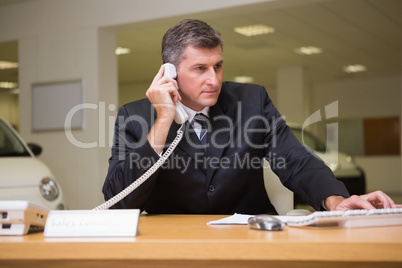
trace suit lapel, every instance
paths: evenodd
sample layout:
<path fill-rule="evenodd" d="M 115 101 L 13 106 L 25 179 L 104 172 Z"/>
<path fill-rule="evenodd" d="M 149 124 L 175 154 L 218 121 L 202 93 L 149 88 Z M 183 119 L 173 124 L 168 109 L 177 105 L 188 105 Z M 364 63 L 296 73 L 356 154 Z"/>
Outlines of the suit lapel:
<path fill-rule="evenodd" d="M 230 137 L 233 130 L 232 127 L 233 122 L 229 122 L 228 120 L 233 120 L 233 117 L 228 116 L 228 110 L 227 106 L 223 103 L 218 103 L 214 106 L 212 106 L 210 110 L 211 134 L 208 135 L 209 146 L 207 151 L 208 159 L 213 159 L 216 164 L 216 159 L 220 159 L 229 142 L 230 142 Z M 216 168 L 212 167 L 208 162 L 207 165 L 207 185 L 209 185 L 211 181 Z"/>

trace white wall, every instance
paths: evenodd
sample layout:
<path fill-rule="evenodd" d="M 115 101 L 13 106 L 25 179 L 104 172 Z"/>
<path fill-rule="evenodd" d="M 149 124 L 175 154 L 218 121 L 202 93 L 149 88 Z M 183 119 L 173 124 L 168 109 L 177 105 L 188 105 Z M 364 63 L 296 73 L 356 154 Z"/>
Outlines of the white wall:
<path fill-rule="evenodd" d="M 54 174 L 61 184 L 65 194 L 66 200 L 70 208 L 91 208 L 103 200 L 100 193 L 106 170 L 107 157 L 109 150 L 104 146 L 100 146 L 103 131 L 99 128 L 101 119 L 99 111 L 94 109 L 86 109 L 84 113 L 85 121 L 83 129 L 73 131 L 74 141 L 79 141 L 85 143 L 96 142 L 100 145 L 88 150 L 76 145 L 68 138 L 63 130 L 55 131 L 31 132 L 31 85 L 37 83 L 65 81 L 78 79 L 83 81 L 84 89 L 84 103 L 89 103 L 99 105 L 103 102 L 107 104 L 117 102 L 117 75 L 114 71 L 117 67 L 117 62 L 113 51 L 116 45 L 114 34 L 94 28 L 87 28 L 74 31 L 56 32 L 30 37 L 23 37 L 19 39 L 19 57 L 20 67 L 19 74 L 20 96 L 19 100 L 20 114 L 20 132 L 27 141 L 37 142 L 42 145 L 44 149 L 40 158 L 49 165 Z M 105 111 L 106 117 L 110 114 Z M 108 73 L 105 77 L 101 74 Z"/>
<path fill-rule="evenodd" d="M 346 79 L 327 84 L 315 85 L 312 91 L 312 111 L 315 111 L 334 101 L 338 100 L 339 107 L 339 118 L 346 118 L 379 117 L 400 116 L 401 112 L 401 76 L 395 77 L 384 77 L 376 79 Z"/>

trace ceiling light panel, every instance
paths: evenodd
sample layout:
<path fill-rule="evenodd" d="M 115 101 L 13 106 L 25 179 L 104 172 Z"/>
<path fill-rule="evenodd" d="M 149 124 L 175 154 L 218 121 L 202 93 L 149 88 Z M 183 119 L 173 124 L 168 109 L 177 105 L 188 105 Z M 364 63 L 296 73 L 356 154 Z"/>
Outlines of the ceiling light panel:
<path fill-rule="evenodd" d="M 344 66 L 343 69 L 345 72 L 350 73 L 363 72 L 367 70 L 367 67 L 364 65 L 357 64 L 353 64 L 353 65 Z"/>
<path fill-rule="evenodd" d="M 236 76 L 234 79 L 235 82 L 242 83 L 250 83 L 254 82 L 254 78 L 249 76 Z"/>
<path fill-rule="evenodd" d="M 18 63 L 14 62 L 6 61 L 0 61 L 0 69 L 7 69 L 18 68 Z"/>
<path fill-rule="evenodd" d="M 303 47 L 297 48 L 293 51 L 296 53 L 302 55 L 310 55 L 319 54 L 323 52 L 321 48 L 312 46 L 307 46 Z"/>
<path fill-rule="evenodd" d="M 14 82 L 0 82 L 0 88 L 2 88 L 13 89 L 18 87 L 18 84 Z"/>
<path fill-rule="evenodd" d="M 122 47 L 117 47 L 115 51 L 115 54 L 118 55 L 128 54 L 131 53 L 131 49 Z"/>
<path fill-rule="evenodd" d="M 252 25 L 239 27 L 235 27 L 234 30 L 235 32 L 243 35 L 248 37 L 260 35 L 267 34 L 275 32 L 275 29 L 266 25 L 260 24 L 256 24 L 258 25 Z"/>

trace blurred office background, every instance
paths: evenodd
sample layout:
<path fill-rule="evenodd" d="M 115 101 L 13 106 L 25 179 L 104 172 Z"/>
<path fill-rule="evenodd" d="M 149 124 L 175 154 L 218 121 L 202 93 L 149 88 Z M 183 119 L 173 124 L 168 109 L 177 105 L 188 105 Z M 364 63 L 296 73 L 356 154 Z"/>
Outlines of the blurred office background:
<path fill-rule="evenodd" d="M 263 85 L 278 108 L 288 121 L 301 125 L 312 115 L 320 114 L 321 119 L 309 126 L 310 130 L 325 141 L 327 137 L 327 125 L 337 123 L 339 149 L 352 156 L 355 162 L 365 170 L 368 191 L 380 189 L 400 200 L 402 189 L 401 179 L 401 50 L 402 0 L 223 0 L 219 1 L 155 0 L 0 0 L 0 62 L 6 67 L 0 67 L 0 115 L 17 128 L 26 141 L 39 143 L 45 149 L 39 158 L 50 167 L 62 186 L 67 203 L 71 209 L 89 209 L 104 201 L 101 190 L 107 172 L 114 121 L 118 107 L 128 102 L 145 97 L 145 92 L 160 66 L 160 41 L 165 31 L 181 19 L 188 18 L 202 19 L 221 31 L 224 38 L 224 80 L 251 82 Z M 72 138 L 90 148 L 82 148 L 71 142 L 62 128 L 35 129 L 34 111 L 41 111 L 51 118 L 53 112 L 47 110 L 49 103 L 66 103 L 61 97 L 44 98 L 37 108 L 34 86 L 65 85 L 71 82 L 79 82 L 81 102 L 93 105 L 83 111 L 81 124 L 71 130 Z M 247 26 L 260 26 L 250 32 Z M 327 107 L 337 108 L 330 111 Z"/>

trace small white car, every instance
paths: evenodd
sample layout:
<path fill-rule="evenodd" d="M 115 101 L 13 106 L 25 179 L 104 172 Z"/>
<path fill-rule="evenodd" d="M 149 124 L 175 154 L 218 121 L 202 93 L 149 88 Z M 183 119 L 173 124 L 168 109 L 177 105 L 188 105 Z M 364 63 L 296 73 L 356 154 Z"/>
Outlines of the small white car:
<path fill-rule="evenodd" d="M 28 144 L 24 141 L 14 128 L 0 117 L 0 200 L 25 200 L 30 201 L 47 208 L 50 210 L 59 210 L 66 209 L 66 205 L 63 199 L 63 194 L 59 184 L 48 167 L 36 157 L 43 150 L 40 146 L 32 143 Z"/>

